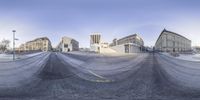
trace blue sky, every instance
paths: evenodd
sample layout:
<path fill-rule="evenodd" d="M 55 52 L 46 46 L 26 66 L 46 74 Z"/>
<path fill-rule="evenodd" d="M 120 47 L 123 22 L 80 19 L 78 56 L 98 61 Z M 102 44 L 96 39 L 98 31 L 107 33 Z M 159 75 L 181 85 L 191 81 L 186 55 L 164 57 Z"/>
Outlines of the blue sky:
<path fill-rule="evenodd" d="M 17 45 L 33 39 L 39 37 L 47 36 L 52 42 L 53 46 L 56 46 L 60 40 L 62 36 L 66 36 L 74 38 L 80 42 L 80 47 L 89 47 L 89 35 L 93 32 L 101 32 L 104 41 L 111 42 L 113 38 L 120 38 L 124 36 L 136 33 L 140 35 L 144 39 L 145 45 L 150 46 L 154 45 L 156 40 L 161 32 L 164 28 L 178 33 L 192 40 L 192 45 L 200 45 L 200 6 L 200 0 L 0 0 L 0 40 L 4 38 L 7 39 L 12 39 L 12 31 L 13 29 L 17 30 L 16 36 L 19 38 Z"/>

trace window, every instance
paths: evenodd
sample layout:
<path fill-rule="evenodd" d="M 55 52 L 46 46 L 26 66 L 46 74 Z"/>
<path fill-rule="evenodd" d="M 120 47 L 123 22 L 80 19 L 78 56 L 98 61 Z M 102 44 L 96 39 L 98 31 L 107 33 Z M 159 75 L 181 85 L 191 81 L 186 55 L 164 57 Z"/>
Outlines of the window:
<path fill-rule="evenodd" d="M 64 48 L 68 48 L 68 44 L 64 44 Z"/>

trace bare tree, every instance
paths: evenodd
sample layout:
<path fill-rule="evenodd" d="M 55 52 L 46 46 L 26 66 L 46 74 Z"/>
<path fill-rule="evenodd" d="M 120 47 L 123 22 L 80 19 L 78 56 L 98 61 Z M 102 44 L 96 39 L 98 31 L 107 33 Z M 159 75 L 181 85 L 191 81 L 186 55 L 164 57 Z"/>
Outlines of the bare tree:
<path fill-rule="evenodd" d="M 5 53 L 8 49 L 10 45 L 10 40 L 3 39 L 0 43 L 0 51 Z"/>

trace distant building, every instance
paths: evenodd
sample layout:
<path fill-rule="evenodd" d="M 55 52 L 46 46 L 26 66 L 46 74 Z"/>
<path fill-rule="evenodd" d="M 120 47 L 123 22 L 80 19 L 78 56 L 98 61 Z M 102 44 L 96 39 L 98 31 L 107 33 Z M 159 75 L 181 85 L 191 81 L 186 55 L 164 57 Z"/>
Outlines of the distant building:
<path fill-rule="evenodd" d="M 61 42 L 58 44 L 57 49 L 58 51 L 63 52 L 77 51 L 79 50 L 79 42 L 74 39 L 67 37 L 62 37 Z"/>
<path fill-rule="evenodd" d="M 119 45 L 127 43 L 133 43 L 137 45 L 142 46 L 144 45 L 143 39 L 136 34 L 132 34 L 134 35 L 130 35 L 125 37 L 118 40 L 117 41 L 117 45 Z"/>
<path fill-rule="evenodd" d="M 187 39 L 187 38 L 176 33 L 169 31 L 165 29 L 161 32 L 161 33 L 159 37 L 156 42 L 155 46 L 155 50 L 165 52 L 184 52 L 191 51 L 191 40 Z"/>
<path fill-rule="evenodd" d="M 200 53 L 200 46 L 195 46 L 193 47 L 192 48 L 195 53 Z"/>
<path fill-rule="evenodd" d="M 21 44 L 18 49 L 17 47 L 16 50 L 16 51 L 23 52 L 21 51 L 26 51 L 26 48 L 25 44 Z"/>
<path fill-rule="evenodd" d="M 94 34 L 90 35 L 90 50 L 96 52 L 100 52 L 101 44 L 101 37 L 100 33 L 92 33 Z"/>
<path fill-rule="evenodd" d="M 110 44 L 110 47 L 116 51 L 122 53 L 135 53 L 143 51 L 144 45 L 143 39 L 139 36 L 136 34 L 132 34 L 134 35 L 130 35 L 117 40 L 118 39 L 114 39 L 113 41 L 114 42 Z"/>
<path fill-rule="evenodd" d="M 38 38 L 31 41 L 26 42 L 25 44 L 21 44 L 19 48 L 15 49 L 20 52 L 28 51 L 26 52 L 31 51 L 49 51 L 53 48 L 52 47 L 50 40 L 46 37 L 41 37 L 43 38 Z"/>
<path fill-rule="evenodd" d="M 107 42 L 102 41 L 102 37 L 101 37 L 100 33 L 92 33 L 94 34 L 90 35 L 90 51 L 103 54 L 116 53 L 116 51 L 115 51 L 109 47 L 109 43 Z"/>
<path fill-rule="evenodd" d="M 109 45 L 110 47 L 118 45 L 117 44 L 117 39 L 116 38 L 112 40 L 114 41 Z"/>
<path fill-rule="evenodd" d="M 109 43 L 105 42 L 102 42 L 101 44 L 101 48 L 109 48 Z"/>
<path fill-rule="evenodd" d="M 90 48 L 79 48 L 79 51 L 86 52 L 90 52 Z"/>

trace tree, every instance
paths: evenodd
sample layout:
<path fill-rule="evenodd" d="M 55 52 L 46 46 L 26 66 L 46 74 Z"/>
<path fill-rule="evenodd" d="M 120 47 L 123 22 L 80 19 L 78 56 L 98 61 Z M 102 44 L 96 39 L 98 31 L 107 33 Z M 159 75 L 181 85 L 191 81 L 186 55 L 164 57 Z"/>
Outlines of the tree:
<path fill-rule="evenodd" d="M 0 51 L 3 52 L 7 51 L 9 47 L 10 43 L 10 40 L 3 39 L 0 43 Z"/>

